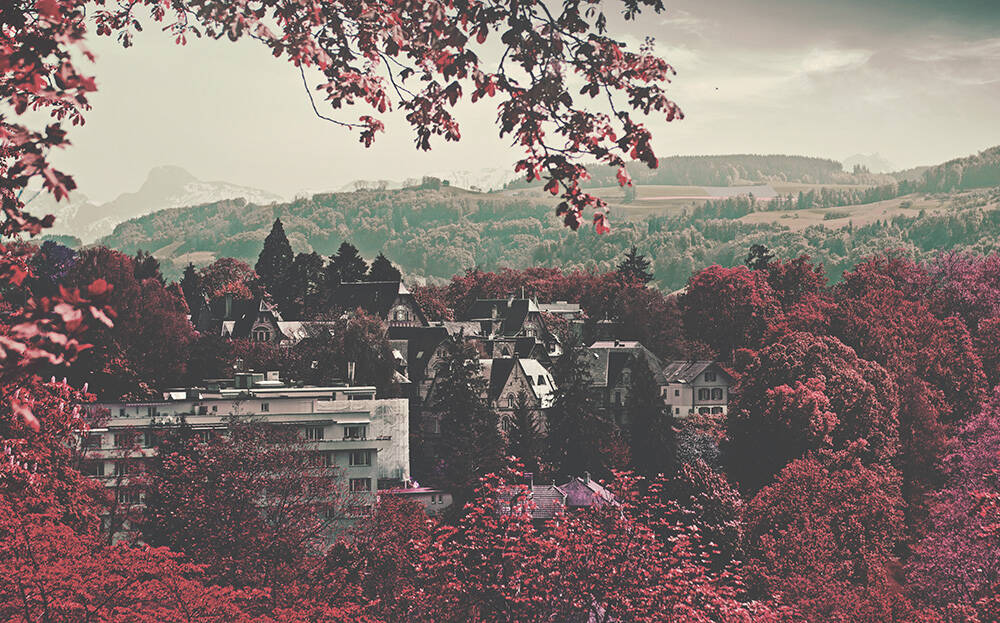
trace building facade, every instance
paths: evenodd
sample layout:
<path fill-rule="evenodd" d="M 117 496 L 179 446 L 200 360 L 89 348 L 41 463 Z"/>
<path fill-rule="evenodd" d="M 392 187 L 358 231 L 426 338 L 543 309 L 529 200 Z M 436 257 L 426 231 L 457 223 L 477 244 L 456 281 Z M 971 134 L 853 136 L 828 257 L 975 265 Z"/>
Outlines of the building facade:
<path fill-rule="evenodd" d="M 695 414 L 726 414 L 732 386 L 736 382 L 731 374 L 714 361 L 672 361 L 664 369 L 666 384 L 662 389 L 664 401 L 672 410 L 675 417 L 681 418 Z"/>
<path fill-rule="evenodd" d="M 88 405 L 93 417 L 103 424 L 91 429 L 83 443 L 84 471 L 92 476 L 104 479 L 108 486 L 116 486 L 119 478 L 133 470 L 142 460 L 155 454 L 155 433 L 184 423 L 198 433 L 224 432 L 234 416 L 253 416 L 273 425 L 294 427 L 317 455 L 318 464 L 338 467 L 345 490 L 359 494 L 397 487 L 410 479 L 409 448 L 409 412 L 407 399 L 376 399 L 374 387 L 287 387 L 273 374 L 242 373 L 231 379 L 209 383 L 206 387 L 163 392 L 163 400 L 136 402 L 107 402 Z M 141 503 L 141 492 L 129 492 L 129 503 Z"/>

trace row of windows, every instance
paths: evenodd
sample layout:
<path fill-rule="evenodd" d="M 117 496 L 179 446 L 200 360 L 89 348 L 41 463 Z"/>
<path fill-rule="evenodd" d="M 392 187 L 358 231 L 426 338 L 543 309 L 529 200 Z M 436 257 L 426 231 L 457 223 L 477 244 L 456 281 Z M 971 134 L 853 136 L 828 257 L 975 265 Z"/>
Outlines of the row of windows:
<path fill-rule="evenodd" d="M 351 478 L 349 482 L 350 490 L 352 492 L 367 492 L 371 491 L 371 478 Z"/>
<path fill-rule="evenodd" d="M 706 388 L 702 388 L 698 390 L 698 400 L 723 400 L 723 389 L 719 388 L 714 388 L 710 389 Z"/>
<path fill-rule="evenodd" d="M 348 440 L 363 440 L 367 439 L 367 425 L 345 425 L 343 428 L 343 439 Z M 305 439 L 313 441 L 325 439 L 325 426 L 307 426 L 304 431 Z"/>

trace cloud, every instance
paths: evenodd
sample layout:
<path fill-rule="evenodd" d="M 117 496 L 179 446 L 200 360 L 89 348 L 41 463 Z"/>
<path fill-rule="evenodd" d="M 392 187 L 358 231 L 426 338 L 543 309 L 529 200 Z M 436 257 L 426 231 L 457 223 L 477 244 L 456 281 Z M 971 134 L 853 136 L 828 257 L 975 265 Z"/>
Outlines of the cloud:
<path fill-rule="evenodd" d="M 870 50 L 858 49 L 814 49 L 807 54 L 801 63 L 801 70 L 807 73 L 821 73 L 854 69 L 866 64 L 873 54 Z"/>

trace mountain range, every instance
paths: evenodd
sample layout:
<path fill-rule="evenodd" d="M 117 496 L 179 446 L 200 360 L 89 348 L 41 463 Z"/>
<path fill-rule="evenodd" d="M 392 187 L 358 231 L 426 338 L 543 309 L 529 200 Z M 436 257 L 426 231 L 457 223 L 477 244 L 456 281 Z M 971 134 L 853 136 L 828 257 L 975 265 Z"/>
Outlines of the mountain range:
<path fill-rule="evenodd" d="M 164 209 L 213 203 L 229 199 L 243 198 L 252 203 L 262 205 L 284 201 L 283 197 L 268 191 L 221 181 L 202 181 L 180 166 L 167 165 L 153 168 L 136 192 L 126 192 L 106 203 L 95 202 L 82 193 L 73 191 L 65 201 L 56 202 L 49 193 L 40 192 L 28 202 L 28 211 L 37 215 L 53 214 L 56 218 L 54 227 L 46 233 L 74 236 L 87 244 L 111 233 L 119 223 Z"/>

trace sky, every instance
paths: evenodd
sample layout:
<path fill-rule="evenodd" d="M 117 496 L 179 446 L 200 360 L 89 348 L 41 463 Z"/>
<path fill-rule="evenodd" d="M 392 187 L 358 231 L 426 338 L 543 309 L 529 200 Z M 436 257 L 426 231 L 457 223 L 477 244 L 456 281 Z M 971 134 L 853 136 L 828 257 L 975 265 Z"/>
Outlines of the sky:
<path fill-rule="evenodd" d="M 940 162 L 1000 144 L 1000 1 L 991 0 L 664 0 L 665 12 L 645 14 L 635 23 L 612 20 L 612 35 L 634 45 L 651 35 L 658 51 L 679 72 L 668 92 L 685 113 L 685 120 L 671 122 L 649 118 L 658 156 L 739 153 L 776 153 L 826 157 L 841 160 L 855 154 L 878 153 L 899 169 Z M 405 119 L 390 114 L 374 148 L 364 149 L 355 134 L 315 117 L 296 69 L 254 42 L 192 41 L 182 48 L 152 25 L 126 50 L 109 38 L 92 38 L 87 44 L 98 57 L 94 70 L 98 86 L 85 127 L 71 129 L 72 147 L 53 158 L 92 200 L 106 201 L 139 187 L 151 167 L 167 164 L 180 165 L 202 180 L 220 180 L 260 188 L 285 196 L 336 189 L 356 179 L 402 179 L 449 172 L 511 169 L 519 153 L 497 137 L 495 103 L 459 105 L 463 141 L 454 145 L 438 142 L 430 153 L 416 151 Z M 603 8 L 611 15 L 620 5 L 609 3 Z"/>

